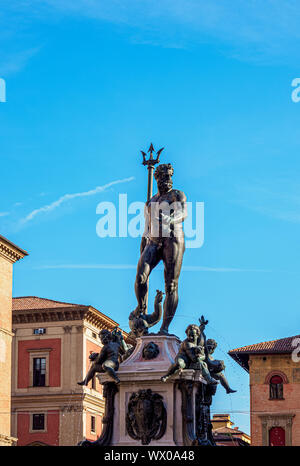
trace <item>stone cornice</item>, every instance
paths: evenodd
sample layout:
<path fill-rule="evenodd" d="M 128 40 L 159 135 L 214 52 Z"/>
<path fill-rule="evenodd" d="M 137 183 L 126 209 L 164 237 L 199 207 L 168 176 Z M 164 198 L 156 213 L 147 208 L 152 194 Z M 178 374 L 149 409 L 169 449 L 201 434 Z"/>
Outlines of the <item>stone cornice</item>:
<path fill-rule="evenodd" d="M 57 308 L 35 309 L 31 309 L 13 310 L 13 323 L 17 324 L 28 323 L 38 323 L 58 321 L 70 321 L 83 320 L 86 310 L 83 308 L 66 307 L 62 308 Z"/>
<path fill-rule="evenodd" d="M 43 394 L 31 393 L 24 393 L 16 394 L 12 395 L 11 401 L 14 409 L 22 409 L 22 407 L 28 404 L 37 404 L 46 402 L 50 405 L 58 405 L 62 404 L 66 405 L 69 404 L 73 404 L 82 402 L 82 392 L 73 393 L 69 392 L 65 393 L 52 393 L 48 391 Z"/>
<path fill-rule="evenodd" d="M 12 263 L 13 263 L 21 259 L 28 254 L 27 252 L 21 249 L 2 236 L 0 234 L 0 255 Z"/>
<path fill-rule="evenodd" d="M 101 329 L 107 329 L 111 331 L 114 327 L 118 326 L 117 322 L 90 306 L 68 306 L 64 307 L 58 308 L 34 309 L 27 309 L 13 310 L 12 320 L 13 324 L 22 324 L 31 323 L 35 324 L 47 322 L 68 321 L 85 321 Z M 128 340 L 128 334 L 124 331 L 122 331 L 125 339 Z"/>
<path fill-rule="evenodd" d="M 30 353 L 35 353 L 50 352 L 54 349 L 52 348 L 44 348 L 40 347 L 42 348 L 31 348 L 33 349 L 29 348 L 25 350 Z"/>
<path fill-rule="evenodd" d="M 47 409 L 50 409 L 55 406 L 61 407 L 65 410 L 69 406 L 83 407 L 83 403 L 88 403 L 89 406 L 92 405 L 99 408 L 104 409 L 104 402 L 103 398 L 89 394 L 81 392 L 82 393 L 51 393 L 47 392 L 47 394 L 36 394 L 32 393 L 24 394 L 14 394 L 11 399 L 12 407 L 13 412 L 14 411 L 30 409 L 28 408 L 33 405 L 38 405 L 46 403 L 48 407 Z"/>
<path fill-rule="evenodd" d="M 295 417 L 295 413 L 291 412 L 267 412 L 262 414 L 258 414 L 258 417 L 262 419 L 268 420 L 269 419 L 293 419 L 291 418 Z"/>
<path fill-rule="evenodd" d="M 85 393 L 83 399 L 85 408 L 89 407 L 92 408 L 92 407 L 99 408 L 103 408 L 103 410 L 105 406 L 105 402 L 102 396 L 100 399 L 100 397 L 91 395 L 92 394 Z"/>

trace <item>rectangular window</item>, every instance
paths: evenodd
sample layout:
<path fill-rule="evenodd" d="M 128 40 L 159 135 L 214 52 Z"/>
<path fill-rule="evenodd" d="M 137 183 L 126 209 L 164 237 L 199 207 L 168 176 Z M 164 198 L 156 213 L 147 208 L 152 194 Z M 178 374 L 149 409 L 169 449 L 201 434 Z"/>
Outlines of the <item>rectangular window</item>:
<path fill-rule="evenodd" d="M 92 389 L 96 390 L 96 378 L 95 375 L 92 379 Z"/>
<path fill-rule="evenodd" d="M 96 420 L 95 416 L 91 416 L 91 432 L 95 432 L 96 430 L 95 431 L 96 425 Z"/>
<path fill-rule="evenodd" d="M 41 334 L 45 334 L 46 332 L 46 328 L 37 328 L 33 330 L 33 333 L 36 335 Z"/>
<path fill-rule="evenodd" d="M 283 399 L 283 379 L 279 376 L 277 375 L 273 375 L 270 381 L 270 399 Z"/>
<path fill-rule="evenodd" d="M 33 414 L 32 417 L 32 430 L 44 430 L 45 428 L 45 415 L 43 414 Z"/>
<path fill-rule="evenodd" d="M 46 379 L 46 358 L 34 358 L 33 361 L 33 386 L 45 386 Z"/>

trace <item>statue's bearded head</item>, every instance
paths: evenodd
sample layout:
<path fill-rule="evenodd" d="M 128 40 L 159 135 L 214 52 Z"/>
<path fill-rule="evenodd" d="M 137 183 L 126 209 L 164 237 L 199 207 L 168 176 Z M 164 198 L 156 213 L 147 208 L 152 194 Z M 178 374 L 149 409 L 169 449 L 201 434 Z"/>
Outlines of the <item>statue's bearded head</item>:
<path fill-rule="evenodd" d="M 172 165 L 170 164 L 160 164 L 155 171 L 154 176 L 157 182 L 158 190 L 161 194 L 169 192 L 172 188 L 173 184 L 172 177 L 174 171 Z"/>

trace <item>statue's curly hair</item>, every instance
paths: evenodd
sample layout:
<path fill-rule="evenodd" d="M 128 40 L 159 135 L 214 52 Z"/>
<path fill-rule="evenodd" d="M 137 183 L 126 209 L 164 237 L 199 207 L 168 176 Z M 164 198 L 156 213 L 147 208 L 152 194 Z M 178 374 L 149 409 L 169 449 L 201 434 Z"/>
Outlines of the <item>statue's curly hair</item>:
<path fill-rule="evenodd" d="M 108 335 L 109 333 L 110 337 L 112 336 L 110 331 L 106 329 L 102 329 L 101 331 L 100 329 L 99 336 L 100 338 L 102 334 L 103 335 Z"/>
<path fill-rule="evenodd" d="M 167 164 L 162 164 L 157 167 L 154 173 L 154 176 L 156 180 L 160 178 L 161 175 L 167 172 L 170 172 L 171 176 L 173 175 L 174 171 L 174 170 L 171 164 L 169 163 Z"/>
<path fill-rule="evenodd" d="M 190 324 L 187 328 L 185 332 L 187 335 L 189 330 L 189 329 L 194 328 L 197 330 L 197 334 L 200 335 L 200 331 L 199 327 L 195 324 Z"/>
<path fill-rule="evenodd" d="M 209 346 L 213 348 L 214 350 L 217 346 L 217 342 L 213 339 L 208 339 L 206 343 L 207 343 L 207 346 Z"/>

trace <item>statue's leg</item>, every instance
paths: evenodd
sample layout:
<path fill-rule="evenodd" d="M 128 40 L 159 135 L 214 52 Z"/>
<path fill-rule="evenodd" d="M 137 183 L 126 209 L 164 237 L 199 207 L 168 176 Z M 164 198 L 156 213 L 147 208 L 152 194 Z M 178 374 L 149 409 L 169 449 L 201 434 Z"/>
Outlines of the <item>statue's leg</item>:
<path fill-rule="evenodd" d="M 139 309 L 146 309 L 148 290 L 148 278 L 153 268 L 158 264 L 161 259 L 161 253 L 159 247 L 154 243 L 150 242 L 150 243 L 146 245 L 141 256 L 140 257 L 137 268 L 137 272 L 135 284 L 135 293 L 137 298 Z"/>
<path fill-rule="evenodd" d="M 78 382 L 78 385 L 83 385 L 87 386 L 90 380 L 92 380 L 92 379 L 96 373 L 101 371 L 101 366 L 98 365 L 94 363 L 89 370 L 84 380 L 80 382 Z"/>
<path fill-rule="evenodd" d="M 220 381 L 221 384 L 225 389 L 228 395 L 230 393 L 235 393 L 236 391 L 236 390 L 231 389 L 227 380 L 224 373 L 222 372 L 219 373 L 214 375 L 214 378 Z"/>
<path fill-rule="evenodd" d="M 208 369 L 207 364 L 203 361 L 201 361 L 201 369 L 202 375 L 206 381 L 210 384 L 216 385 L 218 383 L 215 378 L 212 378 Z"/>
<path fill-rule="evenodd" d="M 163 253 L 165 283 L 166 296 L 164 302 L 164 310 L 162 326 L 159 333 L 168 334 L 169 326 L 175 314 L 178 304 L 178 281 L 181 269 L 183 256 L 185 248 L 184 240 L 180 238 L 169 238 L 165 243 Z"/>
<path fill-rule="evenodd" d="M 116 383 L 120 383 L 120 380 L 117 375 L 115 370 L 116 366 L 116 363 L 110 360 L 106 360 L 102 365 L 103 370 L 109 374 L 116 382 Z"/>
<path fill-rule="evenodd" d="M 186 366 L 185 360 L 179 357 L 175 363 L 169 368 L 166 374 L 160 379 L 164 382 L 172 375 L 179 372 L 179 371 L 184 369 Z"/>

